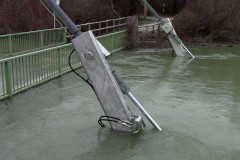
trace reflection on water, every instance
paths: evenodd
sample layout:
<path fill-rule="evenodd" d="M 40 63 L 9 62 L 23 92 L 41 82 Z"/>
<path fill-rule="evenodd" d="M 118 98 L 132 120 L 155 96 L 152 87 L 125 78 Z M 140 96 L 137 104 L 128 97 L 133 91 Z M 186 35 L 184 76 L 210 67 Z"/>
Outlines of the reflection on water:
<path fill-rule="evenodd" d="M 108 61 L 129 84 L 134 94 L 163 129 L 163 132 L 156 132 L 146 120 L 147 128 L 141 133 L 137 135 L 130 135 L 123 133 L 115 132 L 108 128 L 100 128 L 97 123 L 98 118 L 103 112 L 94 94 L 88 86 L 72 73 L 18 95 L 11 99 L 0 103 L 0 151 L 1 159 L 7 160 L 24 159 L 50 160 L 55 159 L 94 160 L 124 159 L 129 160 L 151 160 L 155 159 L 164 160 L 200 160 L 204 159 L 209 160 L 239 160 L 240 154 L 240 96 L 240 75 L 238 68 L 240 57 L 240 45 L 232 48 L 218 47 L 190 47 L 196 58 L 192 60 L 180 57 L 172 57 L 170 49 L 160 50 L 145 50 L 125 51 L 109 57 Z M 136 107 L 129 102 L 129 107 L 136 113 L 140 114 Z"/>

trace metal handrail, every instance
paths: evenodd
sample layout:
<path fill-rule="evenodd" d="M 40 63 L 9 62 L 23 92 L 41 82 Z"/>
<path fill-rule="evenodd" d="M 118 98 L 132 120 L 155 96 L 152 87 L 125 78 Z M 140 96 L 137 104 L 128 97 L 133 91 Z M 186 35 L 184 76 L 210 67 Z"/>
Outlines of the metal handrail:
<path fill-rule="evenodd" d="M 0 61 L 0 100 L 10 97 L 25 90 L 62 75 L 70 71 L 67 60 L 70 52 L 74 49 L 71 43 L 62 45 L 36 51 L 19 55 L 13 57 L 2 59 Z M 127 43 L 126 43 L 128 36 L 127 32 L 126 30 L 120 31 L 97 37 L 97 38 L 108 51 L 112 53 L 119 51 L 125 48 Z M 76 53 L 72 59 L 72 66 L 75 68 L 80 67 L 80 63 Z"/>
<path fill-rule="evenodd" d="M 44 32 L 56 30 L 61 30 L 65 28 L 56 28 L 54 29 L 48 29 L 40 30 L 25 32 L 16 33 L 8 34 L 0 35 L 0 39 L 2 37 L 14 36 L 28 34 L 35 33 Z"/>
<path fill-rule="evenodd" d="M 27 52 L 57 45 L 66 43 L 66 29 L 64 28 L 58 28 L 56 29 L 49 29 L 34 31 L 26 32 L 11 34 L 4 35 L 0 35 L 0 54 L 5 54 L 20 53 Z"/>

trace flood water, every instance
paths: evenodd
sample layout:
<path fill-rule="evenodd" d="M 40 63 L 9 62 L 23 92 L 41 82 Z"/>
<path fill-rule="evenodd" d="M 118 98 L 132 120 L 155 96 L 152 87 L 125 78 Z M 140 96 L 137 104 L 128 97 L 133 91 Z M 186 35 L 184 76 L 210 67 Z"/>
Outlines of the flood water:
<path fill-rule="evenodd" d="M 127 51 L 120 52 L 108 58 L 109 62 L 130 85 L 132 92 L 164 131 L 158 133 L 145 118 L 146 128 L 142 133 L 134 135 L 113 131 L 108 127 L 102 128 L 96 122 L 103 112 L 91 88 L 75 75 L 71 73 L 32 89 L 0 103 L 0 160 L 7 160 L 132 160 L 240 160 L 240 74 L 239 70 L 240 62 L 240 45 L 232 48 L 222 47 L 194 47 L 189 48 L 196 57 L 193 61 L 185 58 L 176 58 L 171 56 L 171 49 L 154 49 Z M 130 107 L 135 114 L 140 114 L 134 105 L 127 100 Z"/>

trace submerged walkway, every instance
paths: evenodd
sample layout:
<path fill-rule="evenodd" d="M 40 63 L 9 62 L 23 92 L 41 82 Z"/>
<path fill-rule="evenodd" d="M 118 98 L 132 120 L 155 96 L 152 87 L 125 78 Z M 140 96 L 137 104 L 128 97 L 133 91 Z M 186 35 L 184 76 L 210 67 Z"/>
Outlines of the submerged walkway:
<path fill-rule="evenodd" d="M 135 160 L 157 159 L 162 160 L 170 159 L 187 160 L 217 159 L 222 160 L 230 159 L 237 160 L 240 156 L 240 130 L 239 126 L 240 120 L 239 116 L 240 112 L 239 106 L 240 102 L 240 75 L 237 69 L 240 58 L 239 47 L 229 48 L 208 47 L 191 48 L 196 57 L 192 62 L 182 57 L 175 58 L 171 57 L 171 49 L 157 50 L 141 50 L 120 52 L 108 58 L 110 63 L 129 84 L 133 92 L 139 100 L 146 108 L 154 119 L 160 124 L 163 129 L 161 133 L 152 130 L 152 126 L 145 120 L 147 127 L 140 135 L 129 135 L 113 131 L 108 128 L 101 128 L 97 123 L 98 117 L 104 114 L 91 88 L 75 75 L 71 73 L 15 96 L 11 99 L 0 102 L 0 158 L 6 160 L 15 160 L 19 159 L 30 160 L 51 160 L 55 159 L 62 160 L 68 159 L 79 160 L 104 160 L 113 158 L 117 160 Z M 137 109 L 129 102 L 130 107 L 134 113 L 138 113 Z"/>

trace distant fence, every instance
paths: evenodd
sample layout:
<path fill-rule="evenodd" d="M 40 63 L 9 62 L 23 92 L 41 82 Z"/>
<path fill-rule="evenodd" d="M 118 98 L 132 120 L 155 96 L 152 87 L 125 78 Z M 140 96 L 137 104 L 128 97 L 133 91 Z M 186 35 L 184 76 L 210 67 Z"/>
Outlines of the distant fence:
<path fill-rule="evenodd" d="M 4 35 L 0 35 L 0 58 L 5 57 L 10 55 L 10 53 L 25 53 L 42 49 L 59 45 L 65 44 L 67 41 L 66 37 L 73 37 L 70 35 L 66 36 L 66 28 L 57 28 L 55 29 L 38 30 L 36 31 L 26 32 L 11 34 Z M 112 19 L 105 20 L 103 21 L 93 22 L 77 25 L 77 26 L 82 32 L 89 31 L 91 30 L 95 35 L 95 36 L 117 31 L 121 29 L 125 29 L 127 27 L 125 27 L 131 17 L 122 17 L 124 18 Z"/>
<path fill-rule="evenodd" d="M 161 28 L 159 22 L 156 22 L 156 23 L 140 26 L 138 26 L 138 31 L 144 33 L 154 32 L 160 30 L 161 30 Z"/>
<path fill-rule="evenodd" d="M 72 44 L 66 44 L 55 47 L 49 48 L 13 57 L 0 60 L 0 100 L 10 97 L 16 94 L 32 87 L 40 84 L 57 77 L 61 75 L 70 71 L 68 64 L 68 57 L 73 48 Z M 126 30 L 124 31 L 116 32 L 102 36 L 96 38 L 111 52 L 116 52 L 126 47 L 127 37 L 128 39 L 128 34 Z M 80 67 L 81 65 L 78 58 L 75 53 L 71 63 L 74 68 Z"/>
<path fill-rule="evenodd" d="M 59 28 L 57 29 L 51 29 L 34 31 L 28 32 L 18 33 L 14 34 L 0 35 L 0 54 L 19 53 L 24 53 L 36 50 L 63 44 L 66 43 L 66 30 L 63 28 Z"/>
<path fill-rule="evenodd" d="M 117 29 L 122 29 L 120 28 L 126 27 L 124 26 L 128 23 L 128 19 L 131 17 L 122 17 L 124 18 L 112 19 L 105 20 L 103 21 L 93 22 L 77 25 L 80 31 L 84 32 L 85 31 L 89 31 L 91 30 L 95 35 L 99 35 L 105 33 L 107 33 L 113 31 L 117 31 Z"/>

